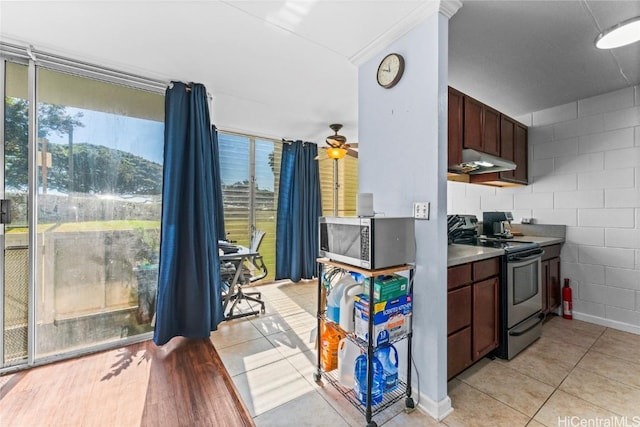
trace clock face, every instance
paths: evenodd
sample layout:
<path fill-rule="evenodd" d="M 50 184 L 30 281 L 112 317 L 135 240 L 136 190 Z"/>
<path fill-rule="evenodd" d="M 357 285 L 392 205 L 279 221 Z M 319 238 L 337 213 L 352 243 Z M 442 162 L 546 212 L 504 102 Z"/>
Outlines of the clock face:
<path fill-rule="evenodd" d="M 388 54 L 381 62 L 377 71 L 377 80 L 380 85 L 385 88 L 390 88 L 396 85 L 402 76 L 404 69 L 404 60 L 402 56 L 398 54 Z"/>

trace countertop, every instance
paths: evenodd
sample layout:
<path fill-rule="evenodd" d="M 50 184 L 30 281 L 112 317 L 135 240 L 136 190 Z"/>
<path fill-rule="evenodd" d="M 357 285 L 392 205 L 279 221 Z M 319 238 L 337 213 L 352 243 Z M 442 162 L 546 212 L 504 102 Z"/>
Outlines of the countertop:
<path fill-rule="evenodd" d="M 452 244 L 448 246 L 448 267 L 500 256 L 504 254 L 504 250 L 496 248 L 479 246 L 475 246 L 459 244 Z M 515 236 L 513 241 L 535 242 L 543 246 L 558 244 L 563 244 L 565 239 L 561 237 L 548 237 L 524 235 L 526 236 Z"/>

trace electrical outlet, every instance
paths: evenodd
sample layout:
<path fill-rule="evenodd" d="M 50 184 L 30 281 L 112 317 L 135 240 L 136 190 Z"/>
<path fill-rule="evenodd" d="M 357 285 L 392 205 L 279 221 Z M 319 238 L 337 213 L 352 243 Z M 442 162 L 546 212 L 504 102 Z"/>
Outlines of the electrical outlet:
<path fill-rule="evenodd" d="M 415 219 L 419 219 L 428 220 L 430 215 L 430 203 L 428 202 L 414 202 L 413 207 L 413 215 Z"/>

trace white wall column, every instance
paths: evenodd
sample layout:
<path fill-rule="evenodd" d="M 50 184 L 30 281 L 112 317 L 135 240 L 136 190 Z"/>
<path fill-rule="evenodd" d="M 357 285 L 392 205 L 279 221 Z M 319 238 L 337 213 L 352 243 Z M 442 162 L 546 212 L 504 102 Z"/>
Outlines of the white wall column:
<path fill-rule="evenodd" d="M 359 188 L 361 192 L 374 194 L 374 211 L 387 216 L 411 216 L 413 202 L 431 202 L 431 216 L 429 220 L 416 221 L 417 265 L 414 284 L 413 357 L 417 369 L 413 371 L 413 389 L 415 398 L 420 390 L 419 406 L 436 419 L 442 419 L 452 410 L 447 391 L 447 229 L 446 225 L 447 203 L 447 95 L 448 73 L 448 20 L 462 5 L 457 2 L 426 2 L 433 8 L 413 29 L 381 49 L 366 61 L 359 65 Z M 376 72 L 381 59 L 392 51 L 403 55 L 406 67 L 403 77 L 395 87 L 387 90 L 376 83 Z"/>

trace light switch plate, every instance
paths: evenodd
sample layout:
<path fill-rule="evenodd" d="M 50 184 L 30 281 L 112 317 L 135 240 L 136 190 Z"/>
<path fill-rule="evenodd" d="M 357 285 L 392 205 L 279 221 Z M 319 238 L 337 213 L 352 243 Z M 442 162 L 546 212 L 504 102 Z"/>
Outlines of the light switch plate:
<path fill-rule="evenodd" d="M 413 215 L 415 219 L 428 220 L 430 215 L 430 203 L 428 202 L 414 202 L 413 207 Z"/>

